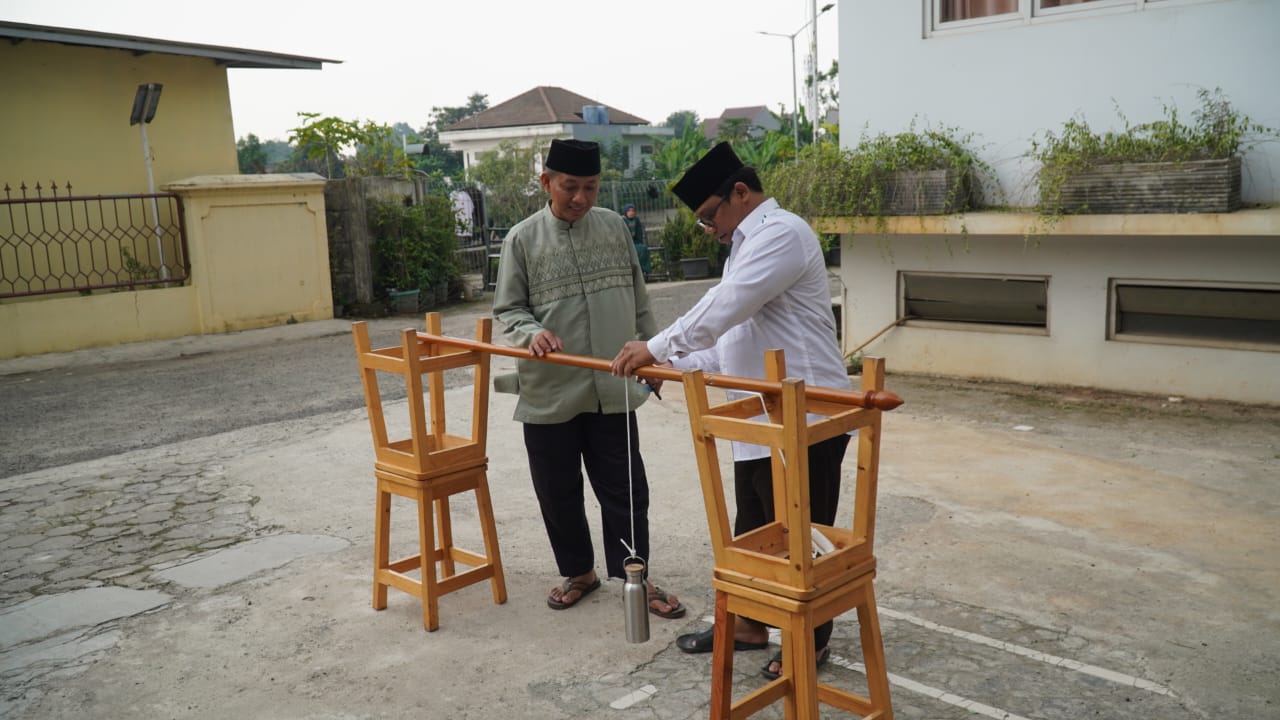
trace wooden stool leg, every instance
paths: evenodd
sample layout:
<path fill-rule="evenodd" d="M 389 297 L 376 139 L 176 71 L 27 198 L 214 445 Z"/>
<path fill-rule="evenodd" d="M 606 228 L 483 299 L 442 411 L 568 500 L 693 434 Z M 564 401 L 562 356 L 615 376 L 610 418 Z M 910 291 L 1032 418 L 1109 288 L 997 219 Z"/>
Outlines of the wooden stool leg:
<path fill-rule="evenodd" d="M 453 553 L 453 542 L 449 508 L 448 496 L 435 499 L 435 508 L 437 520 L 437 531 L 439 542 L 441 569 L 440 574 L 442 578 L 447 578 L 456 574 Z"/>
<path fill-rule="evenodd" d="M 417 505 L 419 520 L 419 542 L 421 554 L 421 584 L 424 628 L 428 631 L 435 631 L 439 626 L 439 597 L 436 573 L 436 555 L 434 547 L 434 529 L 431 493 L 421 489 L 417 493 Z"/>
<path fill-rule="evenodd" d="M 733 700 L 732 695 L 733 651 L 735 615 L 728 612 L 728 595 L 722 591 L 717 590 L 715 598 L 710 714 L 711 720 L 729 718 Z"/>
<path fill-rule="evenodd" d="M 492 505 L 487 483 L 487 474 L 482 474 L 475 489 L 478 515 L 481 527 L 485 556 L 493 571 L 490 579 L 492 595 L 496 604 L 504 604 L 507 598 L 504 573 L 503 572 Z"/>
<path fill-rule="evenodd" d="M 374 574 L 372 607 L 376 610 L 382 610 L 387 607 L 388 595 L 388 585 L 381 581 L 380 574 L 389 567 L 389 543 L 391 500 L 390 493 L 383 487 L 383 481 L 378 480 L 376 490 L 374 544 Z"/>
<path fill-rule="evenodd" d="M 892 710 L 886 664 L 873 589 L 869 581 L 864 590 L 864 600 L 857 605 L 857 614 L 867 680 L 869 698 L 873 707 L 881 711 L 881 719 L 892 720 Z"/>
<path fill-rule="evenodd" d="M 784 632 L 783 644 L 784 650 L 784 660 L 783 673 L 791 679 L 793 692 L 787 696 L 788 717 L 797 717 L 801 720 L 814 720 L 818 719 L 817 671 L 815 665 L 815 650 L 812 624 L 808 616 L 793 615 L 791 619 L 792 624 L 789 633 Z M 794 697 L 794 716 L 790 706 Z"/>

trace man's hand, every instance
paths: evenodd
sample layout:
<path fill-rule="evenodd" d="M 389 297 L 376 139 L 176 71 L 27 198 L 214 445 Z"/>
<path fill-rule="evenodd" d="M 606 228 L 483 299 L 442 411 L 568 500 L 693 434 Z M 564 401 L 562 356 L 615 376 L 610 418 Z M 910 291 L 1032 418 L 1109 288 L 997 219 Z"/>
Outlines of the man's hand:
<path fill-rule="evenodd" d="M 655 359 L 648 349 L 647 344 L 642 341 L 626 342 L 611 364 L 611 374 L 615 376 L 624 377 L 632 375 L 637 368 L 655 363 Z"/>
<path fill-rule="evenodd" d="M 542 330 L 535 336 L 528 349 L 531 355 L 535 357 L 541 357 L 551 352 L 563 350 L 563 344 L 560 338 L 548 330 Z"/>

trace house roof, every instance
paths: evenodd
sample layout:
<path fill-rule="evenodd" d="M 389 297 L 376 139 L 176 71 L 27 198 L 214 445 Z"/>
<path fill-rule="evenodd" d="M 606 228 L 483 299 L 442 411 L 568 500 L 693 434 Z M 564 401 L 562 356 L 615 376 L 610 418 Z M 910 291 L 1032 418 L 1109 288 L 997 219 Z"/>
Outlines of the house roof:
<path fill-rule="evenodd" d="M 755 121 L 764 113 L 768 116 L 769 112 L 768 107 L 761 105 L 730 108 L 726 108 L 719 117 L 705 120 L 703 124 L 703 132 L 706 137 L 714 138 L 718 136 L 721 123 L 726 120 L 741 119 L 748 121 L 751 126 L 755 126 Z"/>
<path fill-rule="evenodd" d="M 208 58 L 219 64 L 232 68 L 322 69 L 322 63 L 341 63 L 337 60 L 275 53 L 221 46 L 181 42 L 68 28 L 64 28 L 0 21 L 0 37 L 15 43 L 26 41 L 39 41 L 81 46 L 124 50 L 139 54 L 153 53 Z"/>
<path fill-rule="evenodd" d="M 583 123 L 582 110 L 584 105 L 604 106 L 608 112 L 608 120 L 610 125 L 648 125 L 649 121 L 559 87 L 549 86 L 540 86 L 459 121 L 443 129 L 443 131 L 455 131 L 535 125 Z"/>

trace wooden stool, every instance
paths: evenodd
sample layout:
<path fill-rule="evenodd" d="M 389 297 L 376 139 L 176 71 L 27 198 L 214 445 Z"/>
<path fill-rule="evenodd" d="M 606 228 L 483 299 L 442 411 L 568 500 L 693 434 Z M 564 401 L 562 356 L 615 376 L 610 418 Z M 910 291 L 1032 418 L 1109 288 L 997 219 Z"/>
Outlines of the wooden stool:
<path fill-rule="evenodd" d="M 875 570 L 873 544 L 881 417 L 881 409 L 806 397 L 803 381 L 785 378 L 782 351 L 769 351 L 765 361 L 767 380 L 779 382 L 779 391 L 711 406 L 701 371 L 685 372 L 683 380 L 716 565 L 713 580 L 716 596 L 711 708 L 711 718 L 744 718 L 784 698 L 786 718 L 817 719 L 819 702 L 861 714 L 865 719 L 892 720 L 886 665 L 872 586 Z M 732 536 L 717 455 L 716 439 L 750 442 L 771 447 L 775 521 L 738 536 Z M 810 519 L 807 446 L 858 428 L 857 477 L 852 528 L 813 524 Z M 813 629 L 849 609 L 857 609 L 869 698 L 817 682 Z M 781 628 L 783 663 L 782 676 L 735 703 L 732 698 L 733 620 L 737 614 Z M 862 390 L 869 397 L 884 387 L 883 361 L 867 357 L 863 363 Z M 821 532 L 836 548 L 816 558 L 812 557 L 812 532 Z M 768 412 L 768 422 L 751 420 L 763 410 Z M 810 412 L 822 418 L 808 421 Z"/>
<path fill-rule="evenodd" d="M 374 553 L 373 608 L 386 609 L 388 587 L 394 587 L 423 600 L 423 625 L 429 632 L 439 628 L 439 596 L 488 579 L 495 603 L 506 603 L 506 591 L 487 479 L 486 444 L 490 354 L 475 350 L 447 350 L 438 344 L 423 342 L 412 329 L 402 331 L 402 345 L 372 350 L 365 322 L 353 322 L 353 335 L 375 450 L 376 503 Z M 475 369 L 471 437 L 449 435 L 446 431 L 443 370 L 470 366 Z M 414 499 L 418 511 L 419 553 L 392 562 L 389 557 L 391 498 L 392 494 Z M 389 440 L 376 373 L 380 371 L 403 376 L 406 384 L 410 429 L 409 438 Z M 483 555 L 454 546 L 449 509 L 449 496 L 474 491 L 485 551 Z M 488 344 L 492 330 L 491 319 L 477 321 L 477 340 Z M 439 313 L 426 315 L 427 332 L 439 336 L 441 330 Z M 429 409 L 424 401 L 423 374 L 428 376 Z M 457 574 L 455 563 L 469 565 L 470 569 Z M 422 579 L 416 580 L 405 573 L 418 569 Z"/>

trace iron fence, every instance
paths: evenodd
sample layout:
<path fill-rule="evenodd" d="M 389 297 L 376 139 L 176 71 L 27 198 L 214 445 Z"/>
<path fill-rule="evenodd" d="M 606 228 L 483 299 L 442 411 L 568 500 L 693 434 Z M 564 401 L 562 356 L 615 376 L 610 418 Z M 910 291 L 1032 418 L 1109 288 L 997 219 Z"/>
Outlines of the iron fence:
<path fill-rule="evenodd" d="M 52 182 L 47 190 L 38 183 L 31 189 L 23 182 L 16 192 L 6 182 L 0 202 L 0 299 L 60 293 L 126 289 L 184 284 L 191 275 L 182 200 L 169 193 L 73 196 L 70 182 L 60 188 Z"/>

